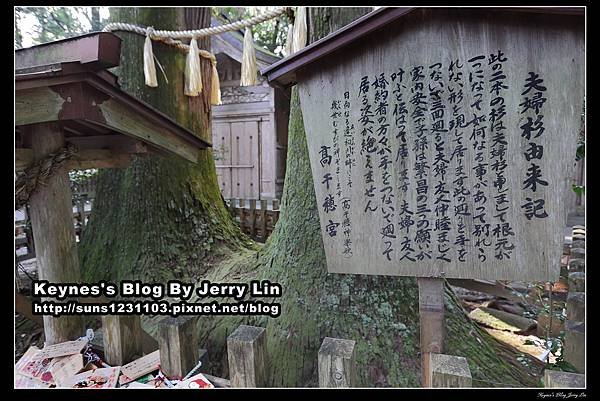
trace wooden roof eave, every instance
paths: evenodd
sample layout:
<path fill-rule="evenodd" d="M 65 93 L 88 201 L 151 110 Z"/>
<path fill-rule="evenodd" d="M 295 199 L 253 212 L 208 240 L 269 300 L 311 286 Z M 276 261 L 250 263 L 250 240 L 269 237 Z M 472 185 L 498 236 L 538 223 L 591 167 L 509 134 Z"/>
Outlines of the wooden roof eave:
<path fill-rule="evenodd" d="M 380 29 L 392 22 L 413 12 L 424 7 L 382 7 L 362 17 L 291 55 L 261 70 L 261 75 L 265 76 L 270 85 L 285 88 L 289 87 L 297 83 L 297 73 L 325 57 L 349 45 L 362 37 Z M 553 14 L 572 15 L 581 16 L 585 15 L 585 7 L 506 7 L 501 10 L 508 11 Z M 472 7 L 479 9 L 485 9 L 490 7 Z"/>
<path fill-rule="evenodd" d="M 198 149 L 209 148 L 211 144 L 199 138 L 191 131 L 181 126 L 164 114 L 116 87 L 111 80 L 89 71 L 84 71 L 72 74 L 49 73 L 45 75 L 37 73 L 21 74 L 16 80 L 15 126 L 50 121 L 71 120 L 80 120 L 94 123 L 148 144 L 153 148 L 157 148 L 172 154 L 176 154 L 192 162 L 197 162 Z"/>

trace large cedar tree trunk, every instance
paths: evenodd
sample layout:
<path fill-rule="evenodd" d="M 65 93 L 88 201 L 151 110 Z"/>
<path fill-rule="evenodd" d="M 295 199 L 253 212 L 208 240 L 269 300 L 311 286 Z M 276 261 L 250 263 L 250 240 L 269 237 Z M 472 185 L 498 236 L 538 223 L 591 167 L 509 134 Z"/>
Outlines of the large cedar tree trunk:
<path fill-rule="evenodd" d="M 85 280 L 137 278 L 160 283 L 172 278 L 187 279 L 196 277 L 218 260 L 247 243 L 231 219 L 222 199 L 218 185 L 212 150 L 201 150 L 198 164 L 193 164 L 178 157 L 146 156 L 136 158 L 127 169 L 108 169 L 99 171 L 92 217 L 83 234 L 80 253 L 83 276 Z M 144 36 L 125 32 L 117 32 L 122 39 L 120 65 L 116 70 L 121 88 L 169 116 L 207 141 L 212 142 L 210 127 L 210 61 L 201 58 L 204 91 L 197 98 L 184 95 L 184 81 L 185 55 L 173 47 L 157 42 L 153 42 L 153 51 L 165 71 L 168 84 L 157 64 L 158 88 L 150 88 L 144 84 L 143 65 Z M 136 8 L 111 8 L 111 20 L 164 29 L 190 29 L 210 26 L 211 7 L 187 8 Z M 210 49 L 210 39 L 199 40 L 199 48 Z"/>

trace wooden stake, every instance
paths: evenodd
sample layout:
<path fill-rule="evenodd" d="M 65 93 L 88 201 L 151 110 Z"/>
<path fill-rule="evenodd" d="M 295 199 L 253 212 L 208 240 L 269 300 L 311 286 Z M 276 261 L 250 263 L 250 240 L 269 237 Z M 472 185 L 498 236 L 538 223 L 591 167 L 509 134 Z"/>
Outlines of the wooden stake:
<path fill-rule="evenodd" d="M 196 318 L 182 317 L 168 317 L 162 320 L 159 324 L 159 343 L 161 367 L 164 374 L 169 378 L 183 378 L 198 364 L 198 341 L 196 327 Z"/>
<path fill-rule="evenodd" d="M 46 180 L 46 184 L 42 186 L 30 197 L 30 216 L 36 251 L 39 280 L 47 280 L 52 283 L 80 283 L 81 279 L 74 232 L 72 205 L 72 193 L 69 182 L 68 170 L 64 167 Z M 25 127 L 25 135 L 29 137 L 35 160 L 45 159 L 48 154 L 56 151 L 65 146 L 64 134 L 60 126 L 56 123 L 42 123 Z M 83 317 L 79 315 L 70 315 L 57 318 L 43 315 L 45 339 L 47 344 L 54 344 L 67 341 L 75 340 L 85 334 Z"/>
<path fill-rule="evenodd" d="M 430 387 L 439 388 L 465 388 L 472 387 L 472 378 L 466 358 L 457 356 L 432 353 L 428 353 L 428 364 L 428 383 L 430 383 Z"/>
<path fill-rule="evenodd" d="M 267 237 L 266 228 L 267 227 L 266 222 L 266 217 L 267 201 L 265 200 L 261 200 L 260 203 L 260 207 L 261 207 L 260 211 L 261 229 L 261 233 L 262 239 L 266 241 Z"/>
<path fill-rule="evenodd" d="M 230 379 L 232 387 L 262 387 L 265 385 L 266 361 L 266 332 L 265 328 L 244 325 L 240 325 L 227 339 L 227 346 L 229 370 Z"/>
<path fill-rule="evenodd" d="M 356 365 L 355 342 L 356 341 L 325 337 L 318 353 L 318 367 L 319 387 L 356 387 Z"/>
<path fill-rule="evenodd" d="M 139 315 L 106 315 L 102 316 L 103 336 L 103 340 L 105 359 L 107 363 L 113 366 L 122 365 L 126 364 L 142 356 L 143 354 L 143 348 L 141 320 Z"/>
<path fill-rule="evenodd" d="M 256 221 L 255 223 L 256 215 L 256 200 L 252 199 L 251 201 L 250 199 L 249 217 L 250 221 L 250 236 L 254 238 L 256 235 L 255 228 L 256 230 Z"/>
<path fill-rule="evenodd" d="M 557 371 L 546 369 L 544 372 L 544 387 L 549 388 L 585 388 L 585 374 L 580 374 L 567 372 Z"/>
<path fill-rule="evenodd" d="M 430 353 L 435 353 L 439 354 L 443 353 L 445 333 L 444 308 L 443 296 L 444 286 L 444 280 L 440 278 L 418 278 L 419 296 L 420 332 L 421 356 L 421 363 L 422 383 L 423 387 L 431 387 L 429 371 Z"/>

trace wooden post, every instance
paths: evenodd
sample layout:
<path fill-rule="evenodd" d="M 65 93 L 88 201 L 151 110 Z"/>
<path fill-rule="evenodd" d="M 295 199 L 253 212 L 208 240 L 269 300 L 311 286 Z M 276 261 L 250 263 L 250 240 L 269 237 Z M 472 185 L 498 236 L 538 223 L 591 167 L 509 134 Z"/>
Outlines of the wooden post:
<path fill-rule="evenodd" d="M 159 345 L 160 353 L 161 369 L 168 378 L 182 378 L 188 374 L 198 363 L 198 339 L 196 327 L 196 318 L 182 317 L 168 317 L 159 322 Z"/>
<path fill-rule="evenodd" d="M 585 375 L 567 372 L 550 370 L 546 369 L 544 372 L 544 388 L 585 388 Z"/>
<path fill-rule="evenodd" d="M 578 372 L 585 373 L 585 322 L 574 322 L 567 320 L 565 323 L 565 335 L 563 351 L 564 353 L 564 359 L 576 368 Z"/>
<path fill-rule="evenodd" d="M 252 199 L 251 201 L 250 199 L 249 217 L 250 221 L 250 236 L 254 238 L 256 235 L 255 229 L 256 225 L 255 221 L 256 215 L 256 200 Z"/>
<path fill-rule="evenodd" d="M 457 356 L 433 353 L 428 353 L 428 360 L 428 383 L 430 383 L 430 387 L 439 388 L 459 388 L 472 387 L 472 379 L 466 358 Z"/>
<path fill-rule="evenodd" d="M 568 287 L 569 291 L 578 292 L 584 292 L 585 290 L 585 273 L 581 272 L 573 272 L 568 274 Z"/>
<path fill-rule="evenodd" d="M 77 204 L 77 206 L 79 214 L 81 221 L 81 229 L 83 232 L 83 229 L 86 224 L 86 219 L 85 204 L 85 200 L 81 199 L 80 199 Z"/>
<path fill-rule="evenodd" d="M 573 292 L 569 291 L 567 298 L 566 310 L 567 314 L 567 319 L 573 321 L 581 322 L 585 321 L 585 292 Z"/>
<path fill-rule="evenodd" d="M 319 387 L 356 387 L 356 365 L 355 342 L 356 341 L 325 337 L 318 353 L 318 367 Z"/>
<path fill-rule="evenodd" d="M 244 207 L 245 203 L 244 199 L 239 198 L 238 200 L 237 198 L 238 203 L 237 210 L 239 217 L 240 223 L 240 227 L 243 232 L 244 230 L 244 223 L 245 225 L 244 218 Z"/>
<path fill-rule="evenodd" d="M 570 258 L 575 259 L 585 259 L 585 249 L 581 248 L 573 248 L 571 249 Z"/>
<path fill-rule="evenodd" d="M 429 365 L 430 359 L 428 354 L 433 353 L 439 354 L 443 352 L 445 333 L 444 308 L 443 294 L 444 290 L 444 280 L 440 278 L 417 278 L 419 291 L 420 336 L 421 352 L 421 365 L 422 383 L 423 387 L 431 387 L 430 378 L 428 374 L 430 370 Z"/>
<path fill-rule="evenodd" d="M 142 356 L 143 356 L 143 348 L 141 320 L 139 315 L 102 315 L 103 337 L 103 346 L 106 362 L 110 365 L 114 366 L 126 364 Z"/>
<path fill-rule="evenodd" d="M 261 200 L 260 202 L 260 206 L 261 232 L 262 238 L 265 242 L 267 238 L 266 227 L 267 227 L 266 222 L 266 217 L 267 201 L 265 200 Z"/>
<path fill-rule="evenodd" d="M 575 259 L 573 258 L 569 260 L 569 266 L 568 268 L 569 272 L 585 272 L 585 260 L 583 259 Z"/>
<path fill-rule="evenodd" d="M 244 325 L 240 325 L 227 339 L 227 346 L 229 370 L 230 379 L 232 387 L 264 387 L 266 380 L 266 332 L 265 328 Z"/>
<path fill-rule="evenodd" d="M 279 209 L 280 207 L 279 200 L 275 199 L 273 200 L 272 209 L 272 229 L 274 230 L 275 227 L 278 220 L 280 211 Z"/>
<path fill-rule="evenodd" d="M 38 274 L 40 280 L 47 280 L 52 283 L 80 283 L 81 279 L 73 224 L 72 195 L 67 168 L 63 167 L 45 180 L 45 185 L 40 185 L 29 201 L 29 211 L 36 250 Z M 60 126 L 56 123 L 43 123 L 29 126 L 24 133 L 31 145 L 35 161 L 43 159 L 49 154 L 58 150 L 65 146 L 64 134 Z M 43 315 L 45 340 L 48 345 L 77 339 L 85 334 L 83 316 L 77 315 L 62 316 L 57 318 L 51 316 Z"/>

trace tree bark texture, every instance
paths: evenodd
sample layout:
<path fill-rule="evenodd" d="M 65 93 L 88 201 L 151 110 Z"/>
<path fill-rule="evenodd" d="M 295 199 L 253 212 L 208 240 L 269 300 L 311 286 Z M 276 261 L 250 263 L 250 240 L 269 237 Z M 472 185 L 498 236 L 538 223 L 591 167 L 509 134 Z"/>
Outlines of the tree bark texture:
<path fill-rule="evenodd" d="M 248 242 L 232 220 L 223 202 L 218 185 L 212 149 L 199 151 L 199 161 L 195 165 L 177 157 L 149 156 L 136 157 L 128 169 L 99 170 L 96 197 L 92 214 L 81 245 L 81 260 L 83 275 L 85 280 L 137 278 L 161 282 L 168 279 L 196 277 L 224 255 Z M 184 75 L 186 55 L 175 48 L 158 42 L 153 42 L 154 54 L 164 69 L 168 82 L 157 64 L 158 88 L 145 87 L 143 71 L 143 36 L 126 32 L 117 32 L 122 39 L 120 66 L 115 69 L 122 89 L 155 107 L 204 139 L 211 143 L 210 120 L 210 104 L 211 66 L 209 60 L 201 58 L 204 91 L 197 98 L 184 95 Z M 191 8 L 111 8 L 111 20 L 164 29 L 181 29 L 202 28 L 210 25 L 210 7 Z M 210 38 L 199 39 L 199 48 L 210 49 Z"/>

